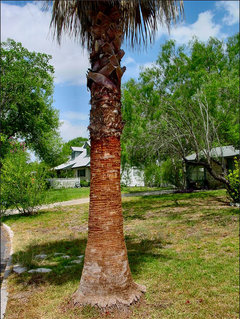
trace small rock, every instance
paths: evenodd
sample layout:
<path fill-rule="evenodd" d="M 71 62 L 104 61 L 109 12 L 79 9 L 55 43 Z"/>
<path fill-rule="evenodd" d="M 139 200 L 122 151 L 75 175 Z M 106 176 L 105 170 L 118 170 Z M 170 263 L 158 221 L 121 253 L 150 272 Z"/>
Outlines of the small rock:
<path fill-rule="evenodd" d="M 19 274 L 23 273 L 27 271 L 27 268 L 26 267 L 22 267 L 22 266 L 17 265 L 13 267 L 13 271 L 17 273 L 18 274 Z"/>
<path fill-rule="evenodd" d="M 40 255 L 36 255 L 35 258 L 42 259 L 46 259 L 47 257 L 47 255 L 45 254 L 38 254 Z"/>
<path fill-rule="evenodd" d="M 72 268 L 74 266 L 72 265 L 66 265 L 68 266 L 64 266 L 64 268 Z"/>
<path fill-rule="evenodd" d="M 47 273 L 52 271 L 52 269 L 44 268 L 35 268 L 37 269 L 32 269 L 27 272 L 29 273 Z"/>
<path fill-rule="evenodd" d="M 59 256 L 64 255 L 64 253 L 54 253 L 54 256 Z"/>
<path fill-rule="evenodd" d="M 71 257 L 68 255 L 62 255 L 61 258 L 69 259 Z"/>
<path fill-rule="evenodd" d="M 83 255 L 77 256 L 79 259 L 81 259 L 85 256 Z"/>
<path fill-rule="evenodd" d="M 77 259 L 79 260 L 74 260 L 70 262 L 72 263 L 78 264 L 82 263 L 82 259 Z"/>

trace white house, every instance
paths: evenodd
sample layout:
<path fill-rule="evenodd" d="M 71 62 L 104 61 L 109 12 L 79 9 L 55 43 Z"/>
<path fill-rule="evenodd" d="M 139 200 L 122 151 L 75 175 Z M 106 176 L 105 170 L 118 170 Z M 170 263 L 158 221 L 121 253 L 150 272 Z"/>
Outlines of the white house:
<path fill-rule="evenodd" d="M 72 169 L 74 173 L 74 177 L 79 178 L 82 180 L 86 181 L 90 181 L 90 144 L 87 140 L 82 147 L 71 147 L 72 151 L 71 157 L 68 162 L 62 164 L 56 167 L 55 168 L 56 171 Z"/>
<path fill-rule="evenodd" d="M 90 141 L 86 141 L 82 147 L 71 147 L 72 151 L 72 155 L 68 162 L 62 164 L 54 168 L 56 171 L 67 170 L 71 169 L 74 173 L 74 178 L 80 178 L 81 181 L 85 181 L 90 182 Z M 138 169 L 134 167 L 127 167 L 121 174 L 122 176 L 121 181 L 124 185 L 131 186 L 144 186 L 144 176 L 143 172 Z"/>

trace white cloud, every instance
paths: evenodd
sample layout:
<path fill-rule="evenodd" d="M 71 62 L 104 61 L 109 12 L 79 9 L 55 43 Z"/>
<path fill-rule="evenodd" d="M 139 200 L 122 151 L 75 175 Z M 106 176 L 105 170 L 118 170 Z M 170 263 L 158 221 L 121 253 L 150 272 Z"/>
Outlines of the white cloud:
<path fill-rule="evenodd" d="M 84 137 L 88 138 L 89 136 L 89 134 L 86 126 L 80 125 L 74 125 L 70 122 L 67 120 L 61 120 L 62 124 L 60 128 L 60 134 L 64 141 L 68 141 L 74 138 L 79 137 Z"/>
<path fill-rule="evenodd" d="M 67 112 L 65 112 L 63 113 L 63 117 L 69 120 L 75 120 L 84 121 L 89 120 L 89 115 L 84 113 L 75 112 L 71 111 Z"/>
<path fill-rule="evenodd" d="M 86 83 L 86 76 L 87 68 L 89 67 L 88 54 L 87 50 L 82 48 L 80 44 L 76 43 L 73 39 L 68 38 L 68 36 L 64 36 L 60 47 L 55 39 L 53 40 L 52 32 L 49 31 L 49 27 L 51 18 L 51 13 L 48 11 L 42 11 L 40 3 L 34 3 L 26 3 L 24 7 L 2 3 L 1 6 L 1 33 L 2 41 L 4 41 L 8 38 L 11 38 L 18 42 L 22 43 L 24 47 L 31 51 L 43 52 L 52 55 L 52 59 L 50 63 L 55 67 L 55 83 L 61 83 L 68 82 L 68 84 L 82 85 Z"/>
<path fill-rule="evenodd" d="M 125 58 L 122 63 L 123 65 L 136 64 L 135 60 L 131 57 L 129 56 Z"/>
<path fill-rule="evenodd" d="M 239 1 L 217 1 L 216 3 L 216 7 L 219 8 L 221 8 L 227 11 L 223 18 L 223 23 L 230 26 L 235 24 L 238 23 L 239 23 Z"/>
<path fill-rule="evenodd" d="M 220 28 L 221 30 L 221 25 L 217 24 L 213 22 L 213 13 L 210 11 L 206 11 L 199 14 L 197 21 L 192 24 L 187 24 L 183 23 L 177 25 L 172 28 L 170 34 L 169 38 L 176 40 L 177 43 L 182 44 L 186 44 L 195 36 L 201 41 L 208 41 L 209 37 L 213 37 L 224 38 L 225 34 L 221 33 Z M 158 39 L 162 35 L 168 35 L 167 29 L 161 28 L 158 33 Z"/>

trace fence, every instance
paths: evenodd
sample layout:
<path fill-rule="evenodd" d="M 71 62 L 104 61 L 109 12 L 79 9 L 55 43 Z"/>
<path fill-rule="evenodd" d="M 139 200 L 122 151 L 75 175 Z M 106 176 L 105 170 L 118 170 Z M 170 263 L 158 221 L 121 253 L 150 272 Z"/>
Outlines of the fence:
<path fill-rule="evenodd" d="M 80 186 L 80 178 L 51 178 L 53 179 L 48 179 L 52 188 L 56 189 L 65 188 L 72 188 L 76 187 L 76 182 L 78 186 L 79 184 Z"/>

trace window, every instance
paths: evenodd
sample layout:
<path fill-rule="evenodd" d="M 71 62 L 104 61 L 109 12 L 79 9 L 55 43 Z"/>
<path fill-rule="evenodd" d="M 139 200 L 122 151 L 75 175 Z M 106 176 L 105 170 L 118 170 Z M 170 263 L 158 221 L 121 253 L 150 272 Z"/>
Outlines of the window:
<path fill-rule="evenodd" d="M 79 169 L 78 172 L 78 177 L 85 177 L 86 175 L 85 169 Z"/>
<path fill-rule="evenodd" d="M 192 167 L 190 173 L 190 179 L 194 181 L 200 181 L 204 180 L 204 168 L 202 167 Z"/>

